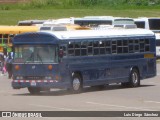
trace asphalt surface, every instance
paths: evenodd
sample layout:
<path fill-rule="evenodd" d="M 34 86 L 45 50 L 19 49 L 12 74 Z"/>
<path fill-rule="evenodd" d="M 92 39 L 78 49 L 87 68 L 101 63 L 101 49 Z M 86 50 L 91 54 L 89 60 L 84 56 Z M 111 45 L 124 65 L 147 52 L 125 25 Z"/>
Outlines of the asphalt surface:
<path fill-rule="evenodd" d="M 79 94 L 72 94 L 65 90 L 54 89 L 47 93 L 42 93 L 39 95 L 30 95 L 27 89 L 22 89 L 16 90 L 12 89 L 11 84 L 11 79 L 8 79 L 7 74 L 4 76 L 0 75 L 0 111 L 160 111 L 160 62 L 157 65 L 157 76 L 153 78 L 147 79 L 141 81 L 141 86 L 137 88 L 124 88 L 119 85 L 115 85 L 115 84 L 107 86 L 105 89 L 101 90 L 94 88 L 88 87 L 84 88 L 83 92 Z M 95 117 L 58 117 L 49 117 L 47 118 L 24 118 L 22 119 L 31 119 L 31 120 L 35 119 L 39 120 L 40 119 L 47 119 L 68 120 L 73 119 L 84 120 L 104 120 L 108 119 L 115 120 L 128 120 L 132 119 L 137 120 L 137 117 L 99 117 L 101 118 Z M 139 120 L 156 120 L 160 119 L 160 117 L 144 117 L 140 118 L 138 117 Z M 0 119 L 7 119 L 18 120 L 22 118 L 1 118 Z M 63 112 L 59 113 L 63 116 Z"/>

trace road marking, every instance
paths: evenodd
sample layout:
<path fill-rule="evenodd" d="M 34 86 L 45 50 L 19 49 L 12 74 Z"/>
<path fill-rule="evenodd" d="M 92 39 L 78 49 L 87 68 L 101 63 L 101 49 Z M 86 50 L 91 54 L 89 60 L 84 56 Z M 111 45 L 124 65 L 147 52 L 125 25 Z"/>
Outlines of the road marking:
<path fill-rule="evenodd" d="M 143 101 L 149 103 L 153 103 L 160 104 L 160 102 L 158 101 Z"/>
<path fill-rule="evenodd" d="M 31 104 L 28 105 L 39 107 L 51 108 L 63 110 L 68 111 L 74 111 L 76 110 L 66 108 L 56 107 L 49 106 L 43 105 Z"/>
<path fill-rule="evenodd" d="M 144 108 L 134 107 L 123 106 L 110 104 L 105 104 L 93 102 L 87 102 L 85 103 L 91 104 L 104 106 L 108 106 L 122 108 L 129 109 L 133 109 L 145 111 L 156 111 L 158 110 L 148 109 Z"/>

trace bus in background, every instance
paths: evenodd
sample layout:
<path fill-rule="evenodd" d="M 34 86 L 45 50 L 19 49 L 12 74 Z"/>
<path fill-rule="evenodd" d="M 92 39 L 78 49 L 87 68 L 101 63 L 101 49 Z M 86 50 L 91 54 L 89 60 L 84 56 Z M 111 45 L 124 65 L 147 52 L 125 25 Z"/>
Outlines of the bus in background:
<path fill-rule="evenodd" d="M 121 25 L 128 24 L 126 25 L 134 24 L 134 20 L 131 18 L 114 17 L 110 16 L 85 16 L 87 17 L 77 18 L 71 18 L 74 24 L 77 24 L 81 26 L 88 26 L 96 29 L 98 27 L 101 25 L 112 25 L 110 26 L 115 25 Z"/>
<path fill-rule="evenodd" d="M 155 34 L 156 36 L 156 54 L 157 58 L 160 58 L 160 18 L 151 18 L 141 17 L 143 18 L 138 18 L 134 19 L 135 23 L 137 26 L 137 28 L 140 28 L 152 30 Z"/>
<path fill-rule="evenodd" d="M 40 26 L 47 20 L 23 20 L 25 21 L 20 21 L 18 22 L 18 26 Z"/>
<path fill-rule="evenodd" d="M 45 32 L 27 33 L 21 34 L 14 37 L 13 41 L 14 49 L 13 72 L 13 77 L 12 86 L 14 89 L 27 88 L 31 94 L 36 94 L 42 91 L 50 90 L 52 88 L 64 88 L 68 89 L 74 93 L 78 93 L 86 86 L 96 86 L 102 88 L 107 84 L 116 83 L 121 83 L 123 86 L 136 87 L 140 86 L 140 80 L 156 76 L 156 61 L 155 40 L 155 36 L 153 32 L 149 30 L 141 29 L 112 29 L 108 30 L 102 30 L 98 33 L 97 30 L 82 30 L 54 32 L 50 31 Z"/>
<path fill-rule="evenodd" d="M 48 21 L 44 22 L 40 28 L 40 31 L 65 31 L 80 30 L 89 30 L 92 28 L 88 27 L 82 26 L 75 24 L 74 23 L 73 25 L 72 18 L 61 18 L 63 19 L 50 20 L 46 20 Z"/>
<path fill-rule="evenodd" d="M 79 30 L 90 30 L 92 29 L 88 27 L 84 27 L 79 25 L 73 24 L 54 24 L 56 25 L 53 24 L 51 25 L 44 25 L 40 27 L 40 31 L 66 31 Z"/>
<path fill-rule="evenodd" d="M 112 25 L 112 20 L 113 22 L 114 17 L 110 16 L 84 16 L 86 17 L 78 18 L 71 18 L 74 22 L 74 24 L 77 24 L 81 26 L 87 26 L 94 27 L 98 27 L 98 25 L 103 25 L 101 24 L 106 25 Z"/>
<path fill-rule="evenodd" d="M 3 52 L 7 53 L 5 52 L 10 52 L 12 47 L 12 42 L 11 40 L 15 35 L 26 32 L 35 32 L 39 30 L 40 29 L 36 26 L 0 26 L 0 50 L 1 54 Z"/>

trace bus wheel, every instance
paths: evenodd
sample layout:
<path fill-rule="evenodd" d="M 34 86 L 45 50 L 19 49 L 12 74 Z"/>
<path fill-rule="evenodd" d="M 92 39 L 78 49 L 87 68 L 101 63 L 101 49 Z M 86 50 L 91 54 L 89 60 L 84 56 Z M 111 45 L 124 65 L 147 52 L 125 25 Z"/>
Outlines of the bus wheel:
<path fill-rule="evenodd" d="M 80 93 L 82 90 L 82 81 L 81 77 L 77 74 L 73 75 L 73 77 L 70 90 L 72 93 Z"/>
<path fill-rule="evenodd" d="M 40 93 L 40 88 L 34 87 L 28 87 L 28 92 L 29 90 L 30 94 L 35 94 L 33 95 L 38 94 Z"/>
<path fill-rule="evenodd" d="M 139 73 L 137 69 L 133 69 L 130 74 L 129 80 L 130 78 L 129 85 L 131 87 L 136 87 L 140 86 L 140 77 Z"/>

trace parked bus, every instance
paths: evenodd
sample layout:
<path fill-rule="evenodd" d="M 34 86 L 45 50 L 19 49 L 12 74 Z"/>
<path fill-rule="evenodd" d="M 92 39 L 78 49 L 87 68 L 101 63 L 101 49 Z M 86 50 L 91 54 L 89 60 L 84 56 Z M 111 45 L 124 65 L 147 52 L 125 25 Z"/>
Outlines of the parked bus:
<path fill-rule="evenodd" d="M 51 25 L 45 25 L 41 27 L 40 26 L 40 31 L 67 31 L 80 30 L 91 30 L 91 28 L 87 27 L 83 27 L 79 25 L 73 24 L 53 24 Z"/>
<path fill-rule="evenodd" d="M 134 19 L 135 23 L 136 24 L 138 28 L 142 28 L 151 30 L 155 33 L 156 37 L 156 54 L 157 58 L 160 58 L 160 18 L 149 18 L 143 17 L 145 18 L 140 18 Z"/>
<path fill-rule="evenodd" d="M 111 16 L 84 16 L 86 17 L 78 18 L 71 18 L 71 22 L 72 20 L 74 24 L 77 24 L 83 26 L 87 26 L 91 27 L 96 28 L 100 25 L 115 25 L 130 24 L 134 24 L 134 20 L 130 18 L 115 17 Z"/>
<path fill-rule="evenodd" d="M 153 32 L 149 30 L 141 29 L 112 29 L 102 31 L 104 30 L 99 31 L 93 30 L 72 31 L 52 32 L 46 32 L 26 33 L 15 36 L 13 40 L 14 50 L 13 73 L 13 77 L 12 86 L 14 89 L 27 88 L 31 94 L 36 94 L 44 90 L 52 88 L 64 88 L 68 89 L 74 93 L 78 93 L 82 90 L 84 86 L 95 86 L 102 87 L 107 84 L 116 83 L 120 83 L 124 86 L 136 87 L 140 86 L 140 80 L 156 76 L 156 61 L 155 40 L 155 36 Z"/>
<path fill-rule="evenodd" d="M 25 21 L 20 21 L 18 22 L 18 26 L 40 26 L 47 20 L 23 20 Z"/>
<path fill-rule="evenodd" d="M 38 31 L 38 27 L 34 26 L 0 26 L 0 52 L 10 52 L 12 47 L 12 43 L 11 40 L 15 35 L 26 32 L 34 32 Z"/>

